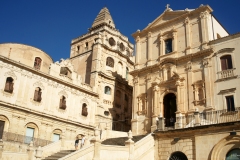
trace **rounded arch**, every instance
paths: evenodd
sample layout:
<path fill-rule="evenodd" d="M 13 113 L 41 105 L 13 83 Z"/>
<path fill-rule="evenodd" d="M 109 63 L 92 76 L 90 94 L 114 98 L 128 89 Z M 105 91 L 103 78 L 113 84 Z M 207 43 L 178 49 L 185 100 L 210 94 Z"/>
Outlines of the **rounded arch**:
<path fill-rule="evenodd" d="M 231 150 L 227 153 L 226 158 L 226 160 L 239 160 L 240 159 L 239 155 L 240 157 L 240 148 L 235 148 Z"/>
<path fill-rule="evenodd" d="M 0 115 L 0 121 L 3 121 L 4 122 L 4 126 L 3 131 L 6 131 L 7 132 L 9 128 L 10 124 L 9 118 L 8 117 L 4 115 Z"/>
<path fill-rule="evenodd" d="M 56 142 L 56 141 L 60 140 L 60 139 L 62 135 L 62 130 L 60 129 L 54 129 L 52 132 L 52 141 Z"/>
<path fill-rule="evenodd" d="M 177 159 L 182 160 L 188 160 L 187 156 L 182 152 L 178 151 L 174 152 L 173 152 L 170 157 L 169 160 L 179 160 Z"/>
<path fill-rule="evenodd" d="M 35 130 L 34 131 L 33 137 L 36 138 L 37 138 L 39 133 L 39 129 L 38 125 L 33 122 L 28 122 L 25 126 L 25 136 L 27 132 L 27 128 L 31 128 Z"/>
<path fill-rule="evenodd" d="M 239 148 L 240 146 L 240 135 L 231 135 L 233 136 L 228 136 L 219 141 L 214 147 L 211 154 L 211 159 L 225 160 L 227 153 L 231 150 L 235 148 Z"/>

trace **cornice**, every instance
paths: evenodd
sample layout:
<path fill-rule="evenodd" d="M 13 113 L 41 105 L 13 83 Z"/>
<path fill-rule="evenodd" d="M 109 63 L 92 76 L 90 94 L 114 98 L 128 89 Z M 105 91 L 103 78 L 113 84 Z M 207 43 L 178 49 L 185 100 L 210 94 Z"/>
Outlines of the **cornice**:
<path fill-rule="evenodd" d="M 70 120 L 68 119 L 58 117 L 60 116 L 51 115 L 47 113 L 38 111 L 28 108 L 14 104 L 6 103 L 2 101 L 0 101 L 0 105 L 4 107 L 11 108 L 15 110 L 16 112 L 16 110 L 36 115 L 42 117 L 52 119 L 55 121 L 60 122 L 66 123 L 74 125 L 80 126 L 84 128 L 92 129 L 96 128 L 94 126 L 82 124 L 82 123 Z"/>
<path fill-rule="evenodd" d="M 235 38 L 239 38 L 240 36 L 240 32 L 230 35 L 217 39 L 213 40 L 209 42 L 209 45 L 213 45 L 219 43 L 224 42 L 228 40 L 234 39 Z"/>
<path fill-rule="evenodd" d="M 45 78 L 50 79 L 59 83 L 78 90 L 86 93 L 96 97 L 100 97 L 99 96 L 97 93 L 87 90 L 86 89 L 76 85 L 70 83 L 62 80 L 58 78 L 51 75 L 47 74 L 43 72 L 30 67 L 25 65 L 26 64 L 19 63 L 10 59 L 7 58 L 0 55 L 0 60 L 2 60 L 4 62 L 17 66 L 17 67 L 22 68 L 30 72 Z"/>
<path fill-rule="evenodd" d="M 132 34 L 132 35 L 135 39 L 138 35 L 139 36 L 141 37 L 147 35 L 149 31 L 150 32 L 154 32 L 152 31 L 154 30 L 161 27 L 168 25 L 171 23 L 180 19 L 183 19 L 183 24 L 185 20 L 185 18 L 186 18 L 190 16 L 195 13 L 198 13 L 202 11 L 209 10 L 207 11 L 211 12 L 213 11 L 211 7 L 209 5 L 205 5 L 205 6 L 200 7 L 192 11 L 188 11 L 184 14 L 170 20 L 157 25 L 157 26 L 152 27 L 143 29 L 142 31 L 138 31 Z M 175 12 L 173 11 L 167 11 L 170 12 Z M 155 21 L 154 19 L 153 23 Z M 158 18 L 160 18 L 159 16 Z"/>
<path fill-rule="evenodd" d="M 133 76 L 150 70 L 156 69 L 160 68 L 158 67 L 167 63 L 167 60 L 171 59 L 170 60 L 175 62 L 175 66 L 176 65 L 180 62 L 189 61 L 189 60 L 201 57 L 207 56 L 214 52 L 215 51 L 211 48 L 208 49 L 204 49 L 206 50 L 199 51 L 195 53 L 190 54 L 177 58 L 167 58 L 162 60 L 157 64 L 153 64 L 155 65 L 145 67 L 141 69 L 133 70 L 135 71 L 130 72 L 131 76 L 132 74 Z"/>

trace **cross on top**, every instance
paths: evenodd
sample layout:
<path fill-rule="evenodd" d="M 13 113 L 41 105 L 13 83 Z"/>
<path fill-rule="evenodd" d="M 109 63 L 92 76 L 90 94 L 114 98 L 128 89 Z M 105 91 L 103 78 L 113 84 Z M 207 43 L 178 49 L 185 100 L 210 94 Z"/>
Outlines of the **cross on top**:
<path fill-rule="evenodd" d="M 169 8 L 170 4 L 167 4 L 166 7 L 167 11 Z"/>

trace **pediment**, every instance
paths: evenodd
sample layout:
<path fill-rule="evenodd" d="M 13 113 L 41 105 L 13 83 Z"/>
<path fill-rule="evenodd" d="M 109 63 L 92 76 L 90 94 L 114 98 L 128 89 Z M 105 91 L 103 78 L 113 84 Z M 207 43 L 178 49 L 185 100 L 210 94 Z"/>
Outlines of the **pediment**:
<path fill-rule="evenodd" d="M 169 21 L 181 16 L 182 15 L 186 13 L 188 13 L 188 11 L 184 11 L 185 10 L 181 11 L 166 11 L 164 12 L 151 23 L 144 29 L 145 31 L 145 29 L 154 28 L 154 27 Z"/>

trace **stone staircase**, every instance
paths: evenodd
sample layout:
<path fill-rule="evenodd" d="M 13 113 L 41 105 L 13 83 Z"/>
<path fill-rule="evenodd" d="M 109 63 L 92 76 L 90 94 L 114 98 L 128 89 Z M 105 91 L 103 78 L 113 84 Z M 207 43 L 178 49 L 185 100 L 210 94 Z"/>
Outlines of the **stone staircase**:
<path fill-rule="evenodd" d="M 128 137 L 121 137 L 117 138 L 110 138 L 103 141 L 102 140 L 102 144 L 107 145 L 114 145 L 125 146 L 125 141 L 129 140 L 128 139 Z M 146 136 L 148 135 L 139 135 L 137 136 L 133 136 L 132 140 L 136 143 L 136 142 L 140 140 Z"/>
<path fill-rule="evenodd" d="M 66 155 L 70 154 L 76 150 L 62 150 L 58 152 L 53 154 L 52 155 L 47 157 L 44 159 L 42 160 L 57 160 L 61 158 L 66 156 Z"/>

